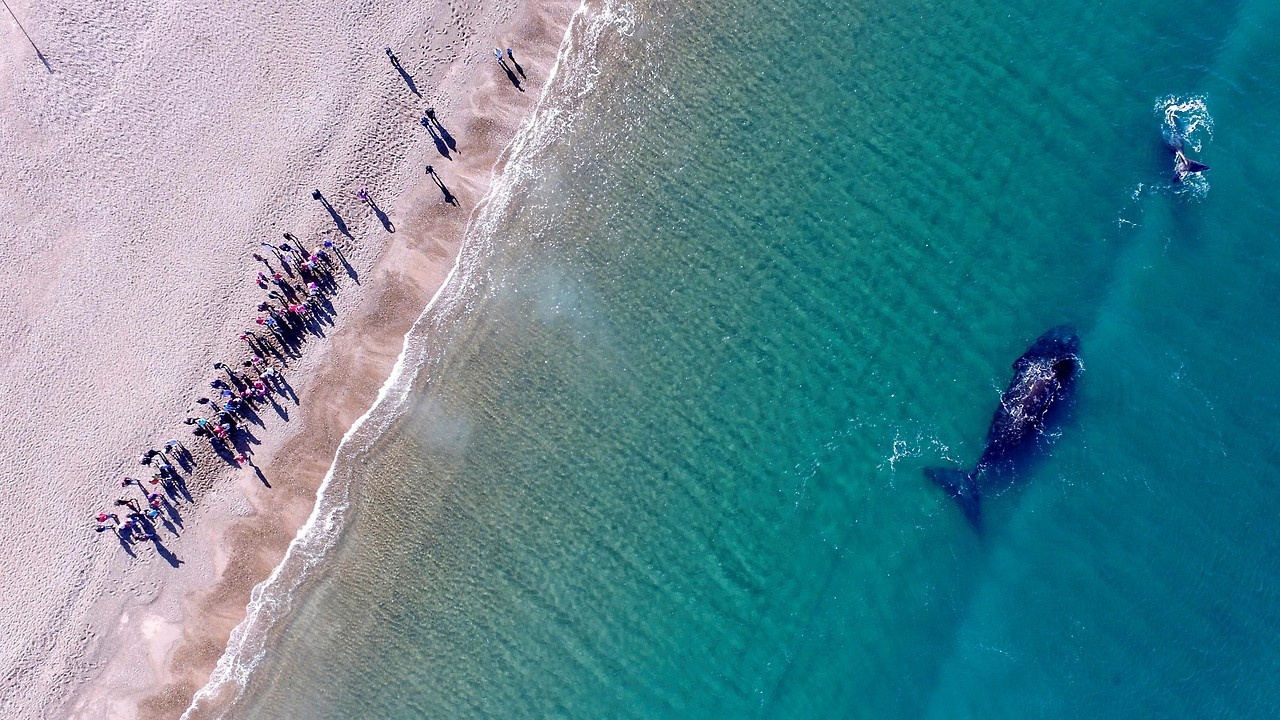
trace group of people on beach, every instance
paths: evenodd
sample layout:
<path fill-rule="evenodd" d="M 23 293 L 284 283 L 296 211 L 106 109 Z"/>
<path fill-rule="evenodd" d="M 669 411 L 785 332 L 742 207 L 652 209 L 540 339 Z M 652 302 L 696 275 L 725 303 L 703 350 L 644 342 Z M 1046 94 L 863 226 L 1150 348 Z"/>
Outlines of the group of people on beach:
<path fill-rule="evenodd" d="M 282 243 L 260 243 L 270 254 L 260 251 L 251 254 L 261 266 L 253 280 L 267 295 L 258 305 L 254 325 L 239 335 L 246 346 L 238 364 L 217 362 L 212 366 L 218 374 L 210 383 L 212 394 L 195 400 L 205 411 L 184 420 L 194 436 L 205 441 L 211 454 L 236 467 L 252 466 L 265 485 L 267 479 L 252 462 L 250 445 L 258 442 L 246 424 L 264 425 L 256 411 L 271 404 L 283 419 L 289 419 L 275 397 L 285 395 L 298 402 L 282 371 L 290 359 L 300 357 L 300 347 L 309 333 L 322 334 L 319 323 L 331 323 L 332 306 L 327 298 L 339 290 L 333 268 L 335 256 L 352 273 L 338 246 L 326 239 L 309 250 L 297 236 L 284 231 Z M 185 482 L 197 466 L 197 457 L 180 439 L 170 439 L 159 449 L 147 449 L 138 460 L 150 473 L 141 478 L 126 476 L 119 482 L 120 494 L 113 506 L 94 515 L 97 532 L 113 531 L 129 554 L 134 542 L 153 540 L 159 553 L 176 566 L 180 562 L 162 545 L 158 529 L 163 526 L 177 536 L 182 521 L 176 507 L 179 501 L 195 502 Z M 436 117 L 434 109 L 428 108 L 422 122 L 429 130 L 438 130 L 437 149 L 457 148 Z M 352 237 L 340 215 L 317 188 L 312 194 L 330 214 L 342 235 Z M 524 70 L 515 60 L 513 52 L 494 49 L 499 63 L 519 88 L 507 59 L 524 78 Z M 363 185 L 355 196 L 377 214 L 386 227 L 389 223 Z M 450 204 L 458 203 L 436 175 L 433 167 L 427 166 L 427 173 L 435 179 Z M 391 48 L 385 54 L 418 93 Z"/>
<path fill-rule="evenodd" d="M 275 406 L 283 419 L 288 415 L 279 407 L 277 396 L 290 396 L 298 402 L 281 369 L 292 359 L 300 356 L 301 345 L 310 334 L 321 334 L 319 323 L 331 323 L 332 307 L 327 298 L 339 290 L 333 269 L 335 257 L 346 264 L 340 249 L 332 240 L 324 240 L 309 250 L 295 235 L 285 232 L 281 243 L 260 243 L 270 253 L 254 252 L 251 257 L 263 266 L 256 272 L 255 283 L 267 294 L 256 306 L 255 326 L 240 333 L 246 347 L 238 363 L 214 362 L 216 377 L 210 381 L 211 393 L 195 401 L 204 411 L 183 420 L 195 437 L 206 441 L 212 454 L 237 467 L 253 466 L 250 444 L 259 442 L 245 424 L 263 425 L 256 411 L 265 406 Z M 182 522 L 176 503 L 194 501 L 185 482 L 197 466 L 197 458 L 184 442 L 176 438 L 167 440 L 160 449 L 147 449 L 139 458 L 140 465 L 150 471 L 139 478 L 125 475 L 119 484 L 120 494 L 111 507 L 94 515 L 96 532 L 113 531 L 128 552 L 132 543 L 151 540 L 169 557 L 160 542 L 159 527 L 165 527 L 176 535 Z"/>

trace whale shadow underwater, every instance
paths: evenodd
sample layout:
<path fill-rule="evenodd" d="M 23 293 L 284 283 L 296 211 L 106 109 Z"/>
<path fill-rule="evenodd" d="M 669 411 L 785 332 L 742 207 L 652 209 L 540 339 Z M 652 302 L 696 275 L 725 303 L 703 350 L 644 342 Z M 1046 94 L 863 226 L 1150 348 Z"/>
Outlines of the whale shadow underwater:
<path fill-rule="evenodd" d="M 1043 333 L 1012 365 L 1014 374 L 995 411 L 989 428 L 985 447 L 976 465 L 968 470 L 939 467 L 925 468 L 925 475 L 944 490 L 957 503 L 976 532 L 982 533 L 982 500 L 985 493 L 1002 486 L 1028 449 L 1056 417 L 1055 410 L 1063 407 L 1072 395 L 1079 370 L 1079 339 L 1074 327 L 1062 325 Z"/>

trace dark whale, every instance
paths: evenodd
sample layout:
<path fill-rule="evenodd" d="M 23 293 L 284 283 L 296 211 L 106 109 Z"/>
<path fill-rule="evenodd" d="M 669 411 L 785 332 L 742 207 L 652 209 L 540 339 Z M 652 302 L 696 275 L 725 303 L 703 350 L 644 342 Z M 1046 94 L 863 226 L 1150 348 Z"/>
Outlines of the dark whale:
<path fill-rule="evenodd" d="M 1184 151 L 1186 132 L 1176 114 L 1169 113 L 1166 117 L 1163 133 L 1164 140 L 1166 147 L 1174 152 L 1174 174 L 1172 178 L 1174 182 L 1181 182 L 1189 175 L 1211 169 L 1207 165 L 1187 158 Z"/>
<path fill-rule="evenodd" d="M 1014 375 L 995 412 L 990 425 L 985 448 L 975 467 L 968 471 L 951 468 L 926 468 L 925 474 L 945 490 L 958 503 L 975 530 L 980 531 L 982 523 L 981 502 L 982 479 L 987 472 L 1007 462 L 1013 452 L 1039 433 L 1051 407 L 1069 393 L 1078 368 L 1079 339 L 1073 327 L 1062 325 L 1049 330 L 1037 339 L 1013 365 Z"/>

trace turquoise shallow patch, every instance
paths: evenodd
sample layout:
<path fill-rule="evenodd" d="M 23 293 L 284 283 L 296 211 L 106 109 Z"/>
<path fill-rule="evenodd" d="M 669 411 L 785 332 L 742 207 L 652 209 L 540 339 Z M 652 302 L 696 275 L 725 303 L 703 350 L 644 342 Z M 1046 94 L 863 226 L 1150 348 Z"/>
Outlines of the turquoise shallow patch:
<path fill-rule="evenodd" d="M 476 256 L 476 291 L 438 327 L 409 411 L 365 458 L 347 533 L 252 682 L 251 718 L 779 718 L 1274 717 L 1277 680 L 1275 509 L 1280 503 L 1274 421 L 1279 395 L 1275 302 L 1280 52 L 1268 3 L 1044 2 L 743 3 L 697 0 L 633 5 L 634 24 L 584 47 L 599 72 L 590 91 L 563 94 L 564 136 L 527 159 L 533 169 Z M 1080 329 L 1084 367 L 1075 404 L 1011 490 L 986 502 L 987 534 L 980 539 L 921 469 L 974 463 L 1012 362 L 1041 331 L 1064 321 Z M 1156 103 L 1167 95 L 1202 98 L 1215 123 L 1197 156 L 1213 167 L 1193 193 L 1170 186 Z"/>

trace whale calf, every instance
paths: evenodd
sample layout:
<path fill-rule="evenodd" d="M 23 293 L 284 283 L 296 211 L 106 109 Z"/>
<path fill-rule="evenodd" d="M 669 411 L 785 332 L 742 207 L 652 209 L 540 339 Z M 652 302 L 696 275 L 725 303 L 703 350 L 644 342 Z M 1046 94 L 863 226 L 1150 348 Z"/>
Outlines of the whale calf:
<path fill-rule="evenodd" d="M 1040 432 L 1050 408 L 1069 393 L 1078 369 L 1079 339 L 1073 327 L 1062 325 L 1045 332 L 1013 364 L 1014 375 L 1004 393 L 991 421 L 984 450 L 976 465 L 970 470 L 937 467 L 924 469 L 926 476 L 943 488 L 956 501 L 975 530 L 981 531 L 982 521 L 981 499 L 983 478 L 987 472 L 1008 460 L 1011 453 Z"/>
<path fill-rule="evenodd" d="M 1174 154 L 1174 173 L 1172 178 L 1174 182 L 1181 182 L 1190 175 L 1210 169 L 1208 165 L 1187 158 L 1184 152 L 1186 132 L 1176 114 L 1169 112 L 1166 116 L 1166 120 L 1163 132 L 1165 144 Z"/>

